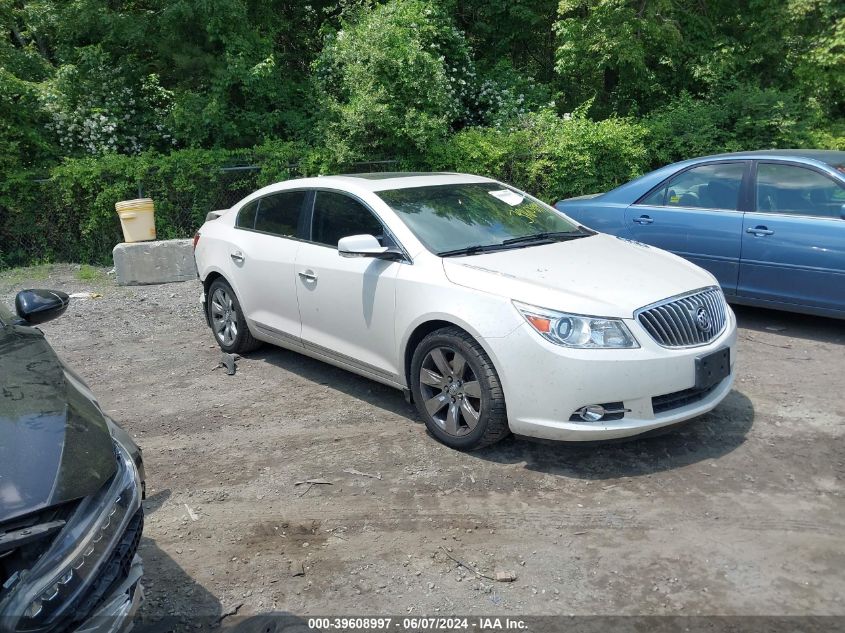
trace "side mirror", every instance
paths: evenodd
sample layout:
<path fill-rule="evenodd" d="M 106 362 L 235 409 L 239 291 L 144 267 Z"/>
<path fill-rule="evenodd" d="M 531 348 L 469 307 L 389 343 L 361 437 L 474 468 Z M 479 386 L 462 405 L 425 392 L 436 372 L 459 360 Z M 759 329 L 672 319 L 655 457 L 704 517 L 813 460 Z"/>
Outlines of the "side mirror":
<path fill-rule="evenodd" d="M 374 236 L 367 234 L 344 237 L 340 239 L 338 243 L 338 253 L 343 257 L 367 257 L 383 259 L 398 259 L 404 256 L 398 249 L 382 246 Z"/>
<path fill-rule="evenodd" d="M 31 326 L 46 322 L 59 316 L 65 311 L 69 304 L 69 297 L 65 292 L 40 289 L 29 289 L 20 291 L 16 296 L 15 301 L 16 311 L 21 320 L 18 324 Z"/>
<path fill-rule="evenodd" d="M 845 219 L 845 205 L 844 203 L 840 209 L 840 217 L 843 219 Z"/>

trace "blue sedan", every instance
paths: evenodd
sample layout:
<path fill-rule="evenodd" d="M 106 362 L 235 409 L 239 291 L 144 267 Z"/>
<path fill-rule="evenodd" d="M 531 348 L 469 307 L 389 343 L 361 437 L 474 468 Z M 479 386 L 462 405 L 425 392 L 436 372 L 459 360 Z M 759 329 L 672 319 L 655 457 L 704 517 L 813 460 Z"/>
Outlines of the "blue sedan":
<path fill-rule="evenodd" d="M 668 165 L 603 194 L 562 200 L 554 205 L 568 216 L 593 229 L 648 244 L 676 253 L 710 271 L 718 280 L 730 302 L 840 318 L 845 318 L 845 152 L 816 150 L 774 150 L 708 156 Z"/>

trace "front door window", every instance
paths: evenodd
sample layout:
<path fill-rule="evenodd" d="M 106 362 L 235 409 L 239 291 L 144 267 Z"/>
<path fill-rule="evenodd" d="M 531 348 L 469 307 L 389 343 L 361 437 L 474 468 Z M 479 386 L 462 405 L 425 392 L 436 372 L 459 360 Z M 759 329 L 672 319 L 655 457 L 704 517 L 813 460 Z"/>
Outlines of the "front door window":
<path fill-rule="evenodd" d="M 673 177 L 662 186 L 637 202 L 640 205 L 725 210 L 736 211 L 739 207 L 739 195 L 745 166 L 743 162 L 705 164 L 689 169 Z"/>

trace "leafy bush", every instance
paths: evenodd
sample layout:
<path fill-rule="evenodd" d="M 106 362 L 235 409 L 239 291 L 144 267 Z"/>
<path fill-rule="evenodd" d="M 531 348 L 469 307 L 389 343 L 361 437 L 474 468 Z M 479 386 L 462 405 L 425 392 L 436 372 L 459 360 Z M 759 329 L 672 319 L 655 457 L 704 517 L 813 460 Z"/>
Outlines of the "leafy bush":
<path fill-rule="evenodd" d="M 321 127 L 327 145 L 334 147 L 340 157 L 357 156 L 366 147 L 370 152 L 390 150 L 401 153 L 422 153 L 429 144 L 445 137 L 452 123 L 460 118 L 462 101 L 472 72 L 468 48 L 463 37 L 445 15 L 430 3 L 419 0 L 390 0 L 384 4 L 353 11 L 342 20 L 340 30 L 327 36 L 322 53 L 314 64 L 315 77 L 322 94 L 326 118 Z"/>
<path fill-rule="evenodd" d="M 175 145 L 176 140 L 162 122 L 168 117 L 172 106 L 173 93 L 160 87 L 158 75 L 153 74 L 139 79 L 126 76 L 133 66 L 126 64 L 119 69 L 98 46 L 81 49 L 77 64 L 63 65 L 57 69 L 54 77 L 46 83 L 42 96 L 42 106 L 52 119 L 47 126 L 55 135 L 65 155 L 99 155 L 116 152 L 132 154 L 151 149 L 160 149 Z"/>
<path fill-rule="evenodd" d="M 695 99 L 686 93 L 645 119 L 649 129 L 650 163 L 654 167 L 692 157 L 715 153 L 776 148 L 816 148 L 845 149 L 845 136 L 826 120 L 818 103 L 811 99 L 802 99 L 796 93 L 748 86 L 740 86 L 718 97 L 708 100 Z"/>
<path fill-rule="evenodd" d="M 42 261 L 68 261 L 105 264 L 110 261 L 112 248 L 122 240 L 120 223 L 114 207 L 116 202 L 141 196 L 152 198 L 155 202 L 157 238 L 162 239 L 190 237 L 203 222 L 208 211 L 227 208 L 259 187 L 292 177 L 322 173 L 332 160 L 332 152 L 308 147 L 302 144 L 273 141 L 248 150 L 215 150 L 185 149 L 164 155 L 147 152 L 134 156 L 111 154 L 100 157 L 69 159 L 51 170 L 49 180 L 35 181 L 31 172 L 20 172 L 0 186 L 0 268 Z M 353 166 L 335 162 L 338 171 L 348 171 Z"/>
<path fill-rule="evenodd" d="M 161 239 L 190 237 L 210 210 L 227 207 L 262 184 L 260 171 L 220 172 L 222 167 L 235 164 L 250 165 L 253 157 L 251 153 L 225 150 L 181 150 L 165 156 L 149 153 L 132 156 L 112 154 L 101 157 L 67 160 L 52 170 L 49 180 L 40 183 L 24 178 L 17 190 L 0 199 L 0 241 L 0 266 L 18 265 L 36 260 L 105 263 L 110 261 L 112 247 L 123 240 L 120 225 L 114 206 L 117 201 L 145 196 L 155 201 L 157 236 Z"/>
<path fill-rule="evenodd" d="M 509 182 L 549 202 L 566 197 L 607 190 L 642 173 L 648 164 L 648 153 L 645 146 L 647 128 L 631 120 L 613 118 L 598 122 L 591 121 L 580 114 L 567 118 L 560 118 L 547 111 L 526 116 L 514 127 L 508 130 L 492 128 L 468 128 L 456 134 L 433 150 L 429 164 L 432 168 L 482 174 Z"/>

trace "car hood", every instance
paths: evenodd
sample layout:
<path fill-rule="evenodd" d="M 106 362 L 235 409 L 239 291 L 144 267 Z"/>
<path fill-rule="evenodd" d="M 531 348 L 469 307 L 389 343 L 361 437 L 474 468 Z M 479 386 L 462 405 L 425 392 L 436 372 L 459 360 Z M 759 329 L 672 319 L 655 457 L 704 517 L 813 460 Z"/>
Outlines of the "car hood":
<path fill-rule="evenodd" d="M 104 484 L 116 470 L 115 452 L 107 423 L 87 385 L 59 359 L 38 329 L 20 326 L 0 327 L 0 376 L 3 380 L 0 395 L 0 522 L 51 506 L 92 494 Z"/>
<path fill-rule="evenodd" d="M 443 258 L 445 275 L 453 283 L 542 307 L 581 314 L 611 317 L 632 318 L 635 310 L 660 300 L 699 288 L 717 285 L 715 278 L 704 270 L 670 253 L 636 242 L 600 233 L 589 237 L 556 243 L 462 257 Z"/>

